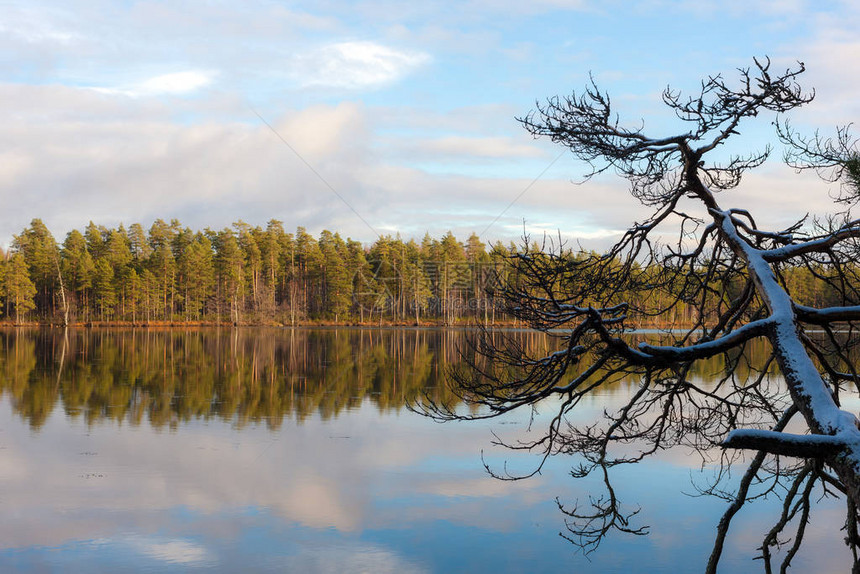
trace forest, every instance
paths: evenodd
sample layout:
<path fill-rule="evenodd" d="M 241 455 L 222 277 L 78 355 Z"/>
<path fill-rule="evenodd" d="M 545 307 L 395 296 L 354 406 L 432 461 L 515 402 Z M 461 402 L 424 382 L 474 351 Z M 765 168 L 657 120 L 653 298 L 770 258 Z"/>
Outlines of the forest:
<path fill-rule="evenodd" d="M 110 229 L 91 222 L 82 231 L 72 230 L 59 245 L 42 220 L 33 218 L 29 226 L 13 237 L 9 251 L 0 251 L 0 322 L 10 324 L 120 324 L 143 325 L 186 324 L 284 325 L 328 324 L 399 325 L 514 324 L 513 315 L 506 312 L 498 285 L 516 283 L 514 258 L 544 256 L 544 248 L 536 243 L 487 245 L 474 233 L 463 243 L 449 231 L 440 240 L 427 234 L 419 241 L 383 235 L 369 246 L 324 229 L 316 238 L 301 227 L 289 234 L 278 219 L 269 221 L 264 228 L 239 221 L 227 229 L 195 231 L 177 221 L 156 220 L 147 231 L 140 223 Z M 807 266 L 781 269 L 781 280 L 790 284 L 800 303 L 818 306 L 826 305 L 834 295 L 824 272 Z M 659 318 L 637 317 L 632 327 L 686 325 L 692 319 L 692 301 L 685 301 L 683 292 L 650 293 L 656 306 L 668 297 L 679 301 L 671 316 Z M 661 269 L 643 268 L 638 271 L 648 277 Z M 570 251 L 565 256 L 574 259 L 583 255 Z"/>

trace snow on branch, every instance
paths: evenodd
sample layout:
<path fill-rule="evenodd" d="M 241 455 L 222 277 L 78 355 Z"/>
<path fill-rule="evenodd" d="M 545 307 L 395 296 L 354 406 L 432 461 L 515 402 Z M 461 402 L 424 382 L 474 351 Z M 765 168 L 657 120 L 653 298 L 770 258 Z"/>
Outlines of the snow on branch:
<path fill-rule="evenodd" d="M 650 355 L 675 362 L 680 361 L 696 360 L 710 357 L 737 347 L 752 338 L 764 335 L 772 322 L 767 318 L 749 323 L 734 331 L 714 340 L 700 343 L 686 347 L 664 346 L 655 346 L 643 342 L 638 345 L 639 350 Z"/>
<path fill-rule="evenodd" d="M 819 325 L 827 325 L 836 322 L 860 321 L 860 306 L 853 306 L 831 307 L 821 309 L 795 304 L 794 308 L 797 318 L 804 323 Z"/>
<path fill-rule="evenodd" d="M 773 454 L 803 458 L 824 458 L 833 456 L 846 449 L 848 444 L 842 437 L 831 435 L 800 435 L 782 432 L 754 429 L 735 429 L 729 433 L 725 440 L 719 445 L 724 448 L 758 450 Z"/>
<path fill-rule="evenodd" d="M 760 252 L 765 261 L 773 263 L 786 261 L 792 258 L 811 253 L 820 253 L 825 252 L 840 242 L 850 238 L 860 237 L 860 220 L 854 220 L 844 225 L 834 232 L 818 238 L 803 242 L 784 246 Z"/>

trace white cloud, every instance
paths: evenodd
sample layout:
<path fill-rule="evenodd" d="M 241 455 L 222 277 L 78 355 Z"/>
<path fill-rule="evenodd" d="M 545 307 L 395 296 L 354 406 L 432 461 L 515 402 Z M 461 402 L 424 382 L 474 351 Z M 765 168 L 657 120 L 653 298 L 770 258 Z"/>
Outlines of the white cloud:
<path fill-rule="evenodd" d="M 860 41 L 849 41 L 830 38 L 819 40 L 807 49 L 804 56 L 808 71 L 803 81 L 804 86 L 815 88 L 816 98 L 800 115 L 809 123 L 823 131 L 830 131 L 835 124 L 844 125 L 857 118 L 860 113 L 860 102 L 857 97 L 860 87 L 860 75 L 851 72 L 860 57 Z"/>
<path fill-rule="evenodd" d="M 416 68 L 429 62 L 431 58 L 428 54 L 420 52 L 398 51 L 388 47 L 371 42 L 356 41 L 331 44 L 315 51 L 296 56 L 290 62 L 290 74 L 301 86 L 316 86 L 354 89 L 373 88 L 395 82 Z"/>
<path fill-rule="evenodd" d="M 68 15 L 60 9 L 42 9 L 31 7 L 15 7 L 3 6 L 3 19 L 0 23 L 0 33 L 14 37 L 30 45 L 55 45 L 66 47 L 82 39 L 82 35 L 71 28 Z"/>
<path fill-rule="evenodd" d="M 14 17 L 46 38 L 74 32 L 81 40 L 59 52 L 46 40 L 38 51 L 17 37 L 7 38 L 8 67 L 16 71 L 0 93 L 0 104 L 6 111 L 0 158 L 0 242 L 7 241 L 34 217 L 42 217 L 58 237 L 92 219 L 106 225 L 175 217 L 192 227 L 220 227 L 239 217 L 258 225 L 275 216 L 288 226 L 305 225 L 313 234 L 326 227 L 369 242 L 373 232 L 242 104 L 247 96 L 297 152 L 376 229 L 411 236 L 438 235 L 450 229 L 459 236 L 484 229 L 558 152 L 547 140 L 532 142 L 512 119 L 528 110 L 531 98 L 568 83 L 566 74 L 553 79 L 551 88 L 539 85 L 500 92 L 486 80 L 509 86 L 508 68 L 492 68 L 518 48 L 500 27 L 485 25 L 511 17 L 507 11 L 488 12 L 484 1 L 463 4 L 471 25 L 453 24 L 453 15 L 437 6 L 406 6 L 400 22 L 373 20 L 389 6 L 373 2 L 360 8 L 327 11 L 325 16 L 287 11 L 267 4 L 146 4 L 100 11 L 82 3 L 60 11 L 37 10 Z M 639 206 L 625 193 L 623 180 L 571 186 L 583 169 L 562 160 L 489 229 L 491 238 L 517 239 L 525 222 L 535 234 L 549 229 L 602 242 L 643 214 Z M 845 73 L 860 54 L 853 33 L 858 11 L 844 8 L 809 24 L 810 41 L 797 42 L 819 95 L 805 124 L 826 127 L 854 116 L 844 110 L 857 110 L 857 74 Z M 830 207 L 824 201 L 780 201 L 763 207 L 767 215 Z M 365 102 L 336 102 L 346 89 L 367 90 L 400 81 L 402 92 L 384 92 L 382 105 L 370 95 L 345 92 Z M 625 117 L 652 119 L 653 113 L 621 92 L 616 98 Z M 380 40 L 335 42 L 304 52 L 298 47 L 312 37 L 321 42 L 334 35 Z M 796 183 L 773 186 L 774 180 L 764 177 L 757 197 L 770 198 Z M 569 69 L 588 69 L 592 59 L 571 61 L 566 47 L 559 56 Z M 519 8 L 527 13 L 551 10 L 557 2 L 551 0 Z M 51 72 L 38 86 L 27 85 L 32 70 Z M 545 46 L 563 38 L 534 39 L 537 59 Z M 763 14 L 775 2 L 763 0 L 749 4 Z M 611 66 L 596 70 L 601 80 L 612 79 Z M 781 54 L 793 61 L 792 46 L 786 43 Z M 420 74 L 430 61 L 433 52 L 433 74 Z M 478 86 L 464 93 L 454 82 Z M 572 2 L 566 8 L 587 8 L 583 2 Z M 98 92 L 72 87 L 99 85 Z M 295 90 L 296 85 L 329 89 Z"/>
<path fill-rule="evenodd" d="M 517 201 L 487 231 L 485 240 L 517 240 L 525 227 L 533 236 L 560 231 L 566 239 L 588 239 L 587 247 L 602 248 L 631 223 L 648 213 L 627 192 L 624 180 L 610 176 L 578 187 L 570 183 L 583 169 L 567 155 L 530 187 L 546 161 L 528 161 L 542 149 L 512 136 L 479 137 L 452 135 L 417 143 L 412 133 L 387 133 L 380 149 L 379 121 L 385 110 L 348 102 L 335 106 L 320 105 L 276 116 L 261 110 L 275 129 L 325 180 L 325 184 L 246 108 L 231 102 L 233 114 L 247 121 L 180 125 L 171 121 L 172 114 L 195 110 L 198 100 L 179 100 L 170 104 L 157 100 L 106 97 L 87 90 L 54 87 L 18 88 L 0 91 L 0 106 L 17 112 L 7 120 L 0 142 L 6 150 L 0 163 L 0 199 L 6 207 L 0 214 L 0 236 L 8 240 L 36 217 L 41 217 L 61 242 L 70 229 L 83 227 L 89 219 L 107 226 L 174 218 L 195 229 L 224 227 L 241 218 L 257 226 L 277 217 L 289 228 L 305 225 L 312 234 L 326 228 L 369 243 L 376 235 L 326 185 L 330 184 L 376 231 L 420 238 L 426 231 L 437 237 L 451 229 L 458 237 L 485 230 L 515 197 Z M 741 189 L 720 199 L 727 206 L 746 206 L 754 210 L 762 225 L 784 226 L 808 211 L 823 213 L 832 209 L 826 187 L 785 170 L 772 174 L 769 167 L 750 174 Z M 522 165 L 519 173 L 471 176 L 439 173 L 403 166 L 401 162 L 432 152 L 443 158 L 462 153 L 460 163 Z M 496 114 L 486 111 L 480 125 Z"/>
<path fill-rule="evenodd" d="M 31 156 L 18 152 L 13 151 L 0 153 L 0 190 L 4 187 L 15 185 L 16 181 L 30 170 L 34 168 L 34 160 Z"/>
<path fill-rule="evenodd" d="M 133 97 L 149 97 L 166 95 L 171 96 L 186 95 L 200 90 L 212 84 L 217 72 L 201 70 L 191 70 L 160 75 L 126 86 L 104 88 L 104 87 L 91 88 L 97 92 L 111 95 L 118 94 Z"/>
<path fill-rule="evenodd" d="M 481 137 L 459 136 L 449 136 L 439 138 L 427 139 L 419 142 L 412 151 L 437 156 L 444 156 L 461 158 L 466 157 L 501 158 L 524 158 L 545 157 L 545 153 L 537 145 L 516 142 L 513 138 L 505 137 Z"/>
<path fill-rule="evenodd" d="M 194 228 L 227 226 L 238 218 L 260 225 L 273 217 L 284 220 L 288 227 L 304 225 L 317 230 L 333 225 L 324 219 L 351 213 L 313 172 L 246 108 L 233 106 L 233 111 L 247 121 L 182 125 L 171 121 L 171 115 L 195 111 L 195 101 L 166 105 L 157 100 L 107 97 L 92 91 L 55 87 L 18 87 L 0 92 L 0 105 L 18 112 L 8 120 L 0 139 L 6 161 L 0 168 L 0 200 L 8 207 L 0 212 L 0 236 L 10 238 L 36 217 L 43 218 L 60 241 L 66 232 L 91 220 L 111 226 L 176 217 Z M 368 156 L 372 140 L 364 124 L 365 111 L 361 105 L 346 103 L 336 106 L 317 106 L 266 118 L 303 158 L 352 204 L 362 211 L 363 187 L 356 181 L 365 166 L 375 161 Z M 340 231 L 367 237 L 369 232 L 358 220 L 358 226 Z"/>
<path fill-rule="evenodd" d="M 198 90 L 211 84 L 213 77 L 213 73 L 200 71 L 188 71 L 162 75 L 151 78 L 141 83 L 139 88 L 142 93 L 161 94 L 182 94 Z"/>

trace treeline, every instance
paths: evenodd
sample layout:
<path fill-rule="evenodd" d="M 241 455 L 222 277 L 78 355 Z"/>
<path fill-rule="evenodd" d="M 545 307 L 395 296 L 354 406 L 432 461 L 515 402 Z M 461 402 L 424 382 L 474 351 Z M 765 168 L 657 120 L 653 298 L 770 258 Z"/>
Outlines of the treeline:
<path fill-rule="evenodd" d="M 62 324 L 89 323 L 172 324 L 177 323 L 291 325 L 315 323 L 444 325 L 478 322 L 488 325 L 511 322 L 494 287 L 517 276 L 511 257 L 519 251 L 515 244 L 486 246 L 474 232 L 464 243 L 449 232 L 439 239 L 425 235 L 421 242 L 389 236 L 380 237 L 369 247 L 326 230 L 315 238 L 300 226 L 294 234 L 286 232 L 281 221 L 271 220 L 264 228 L 239 221 L 227 229 L 195 231 L 175 221 L 156 220 L 147 231 L 139 224 L 109 228 L 91 223 L 83 231 L 72 230 L 59 245 L 42 221 L 36 218 L 13 241 L 9 253 L 0 252 L 0 321 Z M 695 302 L 685 300 L 682 293 L 670 292 L 683 287 L 670 281 L 648 292 L 648 306 L 669 310 L 658 317 L 630 317 L 632 326 L 690 325 L 696 318 Z M 803 267 L 780 269 L 780 277 L 798 302 L 815 306 L 844 304 L 822 273 Z M 637 273 L 656 276 L 660 269 L 642 268 Z M 743 282 L 715 288 L 740 290 Z M 527 252 L 539 255 L 539 246 L 531 245 Z M 627 299 L 628 293 L 619 291 L 619 302 Z"/>
<path fill-rule="evenodd" d="M 294 234 L 285 231 L 281 221 L 271 220 L 264 228 L 239 221 L 228 229 L 195 231 L 174 220 L 169 223 L 157 219 L 147 231 L 139 224 L 109 228 L 91 223 L 82 231 L 72 230 L 59 245 L 41 220 L 36 219 L 13 240 L 9 253 L 0 253 L 0 313 L 7 321 L 65 323 L 116 322 L 147 324 L 176 322 L 293 325 L 310 322 L 363 323 L 453 324 L 475 316 L 488 323 L 497 321 L 497 302 L 487 295 L 487 285 L 505 271 L 511 248 L 498 243 L 490 249 L 474 234 L 463 244 L 449 232 L 439 240 L 426 235 L 420 243 L 386 235 L 368 246 L 325 230 L 316 238 L 300 226 Z"/>

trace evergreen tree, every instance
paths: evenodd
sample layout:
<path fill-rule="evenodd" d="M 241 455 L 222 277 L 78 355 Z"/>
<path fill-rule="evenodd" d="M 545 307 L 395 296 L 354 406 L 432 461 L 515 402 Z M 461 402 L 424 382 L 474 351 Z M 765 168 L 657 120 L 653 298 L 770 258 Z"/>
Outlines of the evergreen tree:
<path fill-rule="evenodd" d="M 7 262 L 3 286 L 3 291 L 9 305 L 14 309 L 15 323 L 20 324 L 22 316 L 35 308 L 36 287 L 31 280 L 27 263 L 23 254 L 15 252 Z"/>
<path fill-rule="evenodd" d="M 371 268 L 367 260 L 364 248 L 360 242 L 348 239 L 346 261 L 351 273 L 351 289 L 353 296 L 353 313 L 363 322 L 365 318 L 365 312 L 371 309 L 376 296 L 372 287 L 373 281 Z"/>
<path fill-rule="evenodd" d="M 185 318 L 201 319 L 205 308 L 205 304 L 211 293 L 214 280 L 213 251 L 211 243 L 205 235 L 198 233 L 184 251 L 179 262 L 180 275 L 183 279 L 183 297 L 185 304 Z"/>
<path fill-rule="evenodd" d="M 322 257 L 323 271 L 324 304 L 325 313 L 337 321 L 348 312 L 352 297 L 352 285 L 345 264 L 346 244 L 338 234 L 333 234 L 325 229 L 320 235 L 319 246 Z"/>
<path fill-rule="evenodd" d="M 477 234 L 472 233 L 468 239 L 465 248 L 465 254 L 471 273 L 471 283 L 468 297 L 470 302 L 469 309 L 474 311 L 475 315 L 482 318 L 485 325 L 489 320 L 489 303 L 486 292 L 489 286 L 492 276 L 492 271 L 490 265 L 490 258 L 486 251 L 484 243 L 480 239 Z"/>
<path fill-rule="evenodd" d="M 37 291 L 35 303 L 42 312 L 49 315 L 53 313 L 54 307 L 53 303 L 54 291 L 60 270 L 59 265 L 59 254 L 57 245 L 51 233 L 40 219 L 33 219 L 29 227 L 24 229 L 20 235 L 14 238 L 13 247 L 22 254 L 28 266 L 31 278 Z"/>
<path fill-rule="evenodd" d="M 289 319 L 291 325 L 295 325 L 297 320 L 297 306 L 299 298 L 299 283 L 297 271 L 296 244 L 293 234 L 284 234 L 280 239 L 281 267 L 282 271 L 280 284 L 281 284 L 280 290 L 282 294 L 281 300 L 289 309 Z"/>
<path fill-rule="evenodd" d="M 215 270 L 219 289 L 229 308 L 230 319 L 234 324 L 238 324 L 240 319 L 240 305 L 244 292 L 244 258 L 238 242 L 232 230 L 225 229 L 217 234 L 215 245 L 216 252 L 215 263 Z"/>
<path fill-rule="evenodd" d="M 133 267 L 127 267 L 124 272 L 123 281 L 124 293 L 123 298 L 125 307 L 124 312 L 124 318 L 130 318 L 133 323 L 137 323 L 138 319 L 138 311 L 144 296 L 142 281 L 141 277 Z"/>
<path fill-rule="evenodd" d="M 404 296 L 409 299 L 410 310 L 416 325 L 420 324 L 421 313 L 427 313 L 430 299 L 432 295 L 430 280 L 425 273 L 425 267 L 420 248 L 414 240 L 410 240 L 406 245 L 406 252 L 402 275 L 405 291 Z"/>
<path fill-rule="evenodd" d="M 115 275 L 114 270 L 107 257 L 103 257 L 96 262 L 94 271 L 93 282 L 93 289 L 95 304 L 99 312 L 99 318 L 103 320 L 108 320 L 113 317 L 117 301 L 116 290 L 114 279 Z"/>
<path fill-rule="evenodd" d="M 165 242 L 154 248 L 149 263 L 149 267 L 155 277 L 159 280 L 161 305 L 160 313 L 163 320 L 170 320 L 174 309 L 175 284 L 176 264 L 170 244 Z"/>
<path fill-rule="evenodd" d="M 148 241 L 147 235 L 141 224 L 135 223 L 129 227 L 128 234 L 131 253 L 138 270 L 140 270 L 144 261 L 148 260 L 152 252 L 152 248 Z"/>
<path fill-rule="evenodd" d="M 142 311 L 147 322 L 157 315 L 161 300 L 160 293 L 160 281 L 152 272 L 149 268 L 145 268 L 140 276 L 141 282 L 141 302 L 143 307 Z"/>
<path fill-rule="evenodd" d="M 256 313 L 259 309 L 261 286 L 262 262 L 262 254 L 253 230 L 250 225 L 240 220 L 233 224 L 242 254 L 244 262 L 243 268 L 245 273 L 244 283 L 250 287 L 250 291 L 252 307 Z"/>
<path fill-rule="evenodd" d="M 266 288 L 264 296 L 266 312 L 269 318 L 273 318 L 278 300 L 284 296 L 281 278 L 283 274 L 282 255 L 284 244 L 285 235 L 282 222 L 272 218 L 267 224 L 266 230 L 258 241 L 261 252 L 262 264 L 262 272 L 265 279 Z"/>
<path fill-rule="evenodd" d="M 308 233 L 304 227 L 298 227 L 296 234 L 296 270 L 299 288 L 299 297 L 298 306 L 299 316 L 315 316 L 319 314 L 322 308 L 321 294 L 322 280 L 321 274 L 322 268 L 322 256 L 317 242 L 313 236 Z"/>
<path fill-rule="evenodd" d="M 95 260 L 103 256 L 105 247 L 105 237 L 108 231 L 102 226 L 96 226 L 91 220 L 85 230 L 84 236 L 87 244 L 87 248 L 94 260 Z"/>
<path fill-rule="evenodd" d="M 5 298 L 5 280 L 7 265 L 7 255 L 0 247 L 0 297 Z M 0 317 L 4 316 L 4 308 L 2 304 L 0 304 Z"/>
<path fill-rule="evenodd" d="M 125 308 L 130 305 L 127 300 L 132 258 L 129 236 L 121 225 L 119 229 L 112 229 L 107 232 L 107 238 L 105 242 L 103 259 L 107 261 L 112 270 L 113 278 L 114 305 L 119 307 L 119 318 L 124 319 Z"/>
<path fill-rule="evenodd" d="M 69 289 L 72 301 L 71 305 L 73 310 L 87 318 L 89 307 L 88 295 L 91 287 L 94 270 L 94 263 L 91 255 L 87 248 L 87 242 L 84 236 L 77 230 L 73 230 L 66 235 L 61 254 L 62 272 Z"/>

